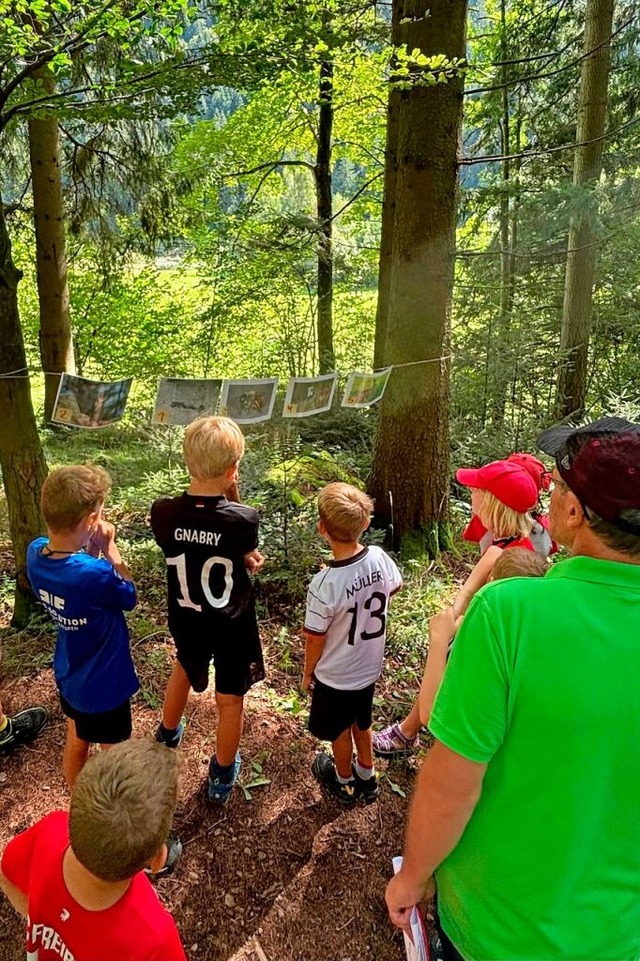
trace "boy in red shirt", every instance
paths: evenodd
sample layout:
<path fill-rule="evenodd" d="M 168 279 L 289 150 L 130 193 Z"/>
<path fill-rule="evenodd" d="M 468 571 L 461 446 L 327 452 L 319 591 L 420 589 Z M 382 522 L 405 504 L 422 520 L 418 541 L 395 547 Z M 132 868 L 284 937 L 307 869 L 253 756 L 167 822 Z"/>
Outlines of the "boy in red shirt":
<path fill-rule="evenodd" d="M 174 922 L 159 900 L 142 868 L 149 866 L 154 873 L 161 869 L 167 854 L 166 841 L 177 801 L 178 761 L 176 753 L 148 740 L 122 742 L 90 759 L 76 780 L 69 813 L 56 810 L 8 843 L 0 863 L 0 887 L 17 910 L 27 918 L 27 956 L 30 961 L 187 961 Z"/>

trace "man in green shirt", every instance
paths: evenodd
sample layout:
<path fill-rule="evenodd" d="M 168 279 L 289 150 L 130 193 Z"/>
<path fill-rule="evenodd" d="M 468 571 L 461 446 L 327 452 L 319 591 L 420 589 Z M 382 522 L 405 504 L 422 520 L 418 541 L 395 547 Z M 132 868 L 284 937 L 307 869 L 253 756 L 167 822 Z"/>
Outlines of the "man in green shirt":
<path fill-rule="evenodd" d="M 487 586 L 476 596 L 460 629 L 429 724 L 437 740 L 420 773 L 410 811 L 402 871 L 388 884 L 387 902 L 393 923 L 405 927 L 412 907 L 436 889 L 446 957 L 470 961 L 616 959 L 635 961 L 640 957 L 640 623 L 640 426 L 618 418 L 605 418 L 583 428 L 555 427 L 541 436 L 539 446 L 556 459 L 550 508 L 550 534 L 573 554 L 553 567 L 544 578 L 514 578 Z"/>

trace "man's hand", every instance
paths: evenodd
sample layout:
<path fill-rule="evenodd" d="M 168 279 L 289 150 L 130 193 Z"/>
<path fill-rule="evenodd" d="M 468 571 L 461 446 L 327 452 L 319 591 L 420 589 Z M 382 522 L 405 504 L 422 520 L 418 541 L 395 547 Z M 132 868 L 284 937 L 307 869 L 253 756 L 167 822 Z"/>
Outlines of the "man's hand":
<path fill-rule="evenodd" d="M 249 574 L 253 575 L 258 573 L 262 568 L 264 564 L 264 556 L 256 549 L 244 555 L 245 566 Z"/>
<path fill-rule="evenodd" d="M 432 876 L 422 884 L 411 883 L 407 881 L 402 870 L 389 881 L 386 889 L 385 896 L 390 919 L 396 926 L 409 931 L 411 910 L 424 899 L 431 899 L 435 893 L 435 882 Z"/>

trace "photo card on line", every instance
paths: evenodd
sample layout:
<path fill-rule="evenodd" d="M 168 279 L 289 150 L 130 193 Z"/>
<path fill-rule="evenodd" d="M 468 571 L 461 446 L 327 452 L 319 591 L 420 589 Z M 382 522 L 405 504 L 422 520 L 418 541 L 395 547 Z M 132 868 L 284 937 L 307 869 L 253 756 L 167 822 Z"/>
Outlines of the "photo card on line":
<path fill-rule="evenodd" d="M 124 414 L 133 377 L 113 382 L 96 381 L 74 375 L 63 373 L 60 379 L 56 399 L 50 422 L 76 427 L 92 429 L 106 427 L 120 420 Z"/>
<path fill-rule="evenodd" d="M 353 408 L 364 408 L 380 401 L 384 393 L 392 368 L 389 367 L 373 373 L 354 372 L 349 375 L 342 400 L 341 406 Z"/>
<path fill-rule="evenodd" d="M 223 385 L 220 406 L 220 413 L 231 418 L 238 423 L 254 423 L 268 420 L 271 418 L 276 396 L 277 378 L 250 380 L 224 380 Z"/>
<path fill-rule="evenodd" d="M 314 377 L 304 377 L 292 378 L 289 382 L 285 399 L 283 413 L 283 418 L 300 418 L 322 413 L 331 409 L 337 381 L 337 374 L 333 373 Z"/>
<path fill-rule="evenodd" d="M 186 426 L 199 417 L 215 414 L 220 396 L 223 379 L 169 378 L 160 378 L 152 421 L 154 424 Z"/>

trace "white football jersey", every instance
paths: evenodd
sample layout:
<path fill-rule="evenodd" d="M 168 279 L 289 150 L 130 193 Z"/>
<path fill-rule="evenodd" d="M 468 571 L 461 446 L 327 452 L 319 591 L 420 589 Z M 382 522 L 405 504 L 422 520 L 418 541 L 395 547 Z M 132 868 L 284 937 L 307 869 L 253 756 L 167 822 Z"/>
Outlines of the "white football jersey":
<path fill-rule="evenodd" d="M 370 545 L 350 559 L 339 561 L 333 560 L 313 578 L 308 589 L 305 631 L 313 635 L 326 637 L 325 646 L 314 672 L 315 678 L 331 687 L 343 690 L 359 690 L 375 682 L 381 673 L 385 644 L 387 615 L 390 597 L 402 587 L 402 577 L 395 563 L 380 547 Z"/>

